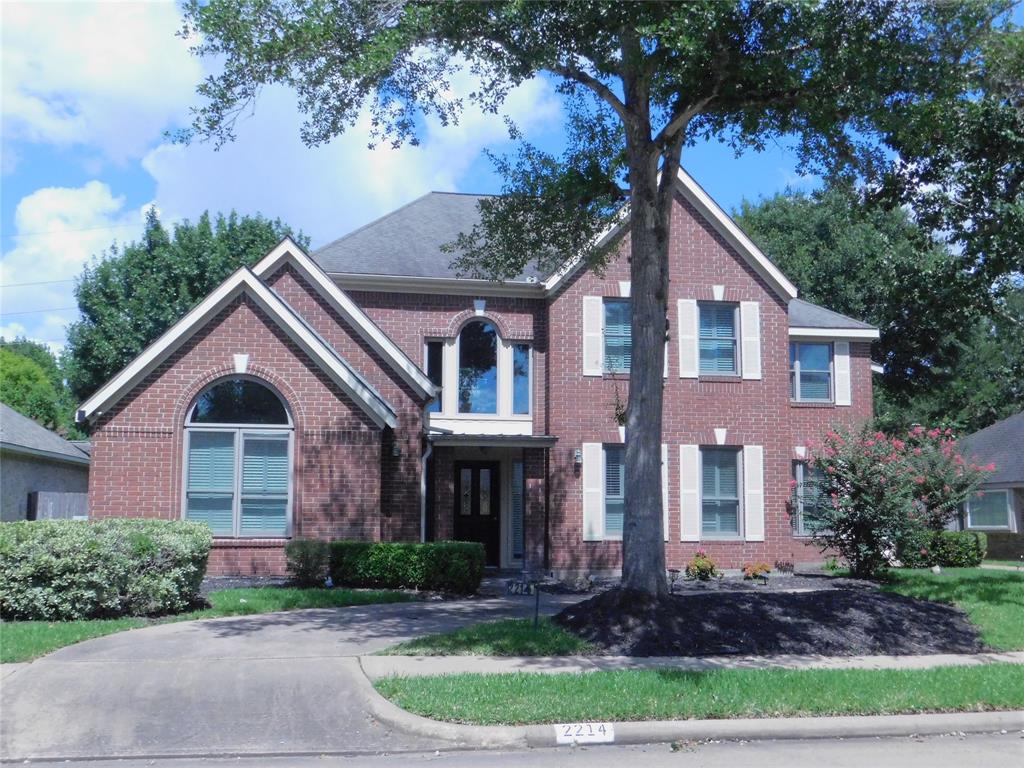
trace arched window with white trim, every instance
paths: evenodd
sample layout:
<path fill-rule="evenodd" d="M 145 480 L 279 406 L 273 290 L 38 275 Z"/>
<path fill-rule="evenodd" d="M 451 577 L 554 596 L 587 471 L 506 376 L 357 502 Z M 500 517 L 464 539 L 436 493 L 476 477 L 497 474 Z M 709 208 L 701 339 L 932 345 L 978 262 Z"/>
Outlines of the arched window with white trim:
<path fill-rule="evenodd" d="M 185 426 L 185 459 L 183 516 L 188 519 L 207 523 L 215 536 L 252 537 L 286 537 L 291 529 L 293 423 L 283 398 L 265 383 L 253 378 L 240 376 L 220 380 L 203 391 L 189 409 Z"/>
<path fill-rule="evenodd" d="M 465 325 L 459 334 L 459 350 L 458 413 L 498 414 L 498 334 L 493 324 L 485 321 L 474 321 Z"/>

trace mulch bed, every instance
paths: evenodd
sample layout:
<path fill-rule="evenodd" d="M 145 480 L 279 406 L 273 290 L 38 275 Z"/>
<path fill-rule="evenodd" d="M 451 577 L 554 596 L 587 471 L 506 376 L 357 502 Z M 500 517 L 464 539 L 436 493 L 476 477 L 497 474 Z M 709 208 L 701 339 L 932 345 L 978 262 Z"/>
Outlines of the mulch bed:
<path fill-rule="evenodd" d="M 986 650 L 975 628 L 961 611 L 951 606 L 864 589 L 827 589 L 801 593 L 732 591 L 680 594 L 657 599 L 636 591 L 614 588 L 562 610 L 553 621 L 597 646 L 605 654 L 633 656 L 680 656 L 814 654 L 834 656 L 859 655 L 900 655 L 941 653 L 971 653 Z"/>

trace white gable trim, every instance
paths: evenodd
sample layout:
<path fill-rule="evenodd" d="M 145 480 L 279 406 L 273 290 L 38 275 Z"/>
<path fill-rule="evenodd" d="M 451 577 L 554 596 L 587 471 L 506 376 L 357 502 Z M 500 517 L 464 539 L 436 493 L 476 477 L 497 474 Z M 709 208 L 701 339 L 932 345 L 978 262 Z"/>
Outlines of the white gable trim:
<path fill-rule="evenodd" d="M 826 328 L 804 327 L 789 327 L 789 338 L 836 339 L 855 339 L 859 340 L 876 339 L 880 338 L 880 330 L 871 328 L 862 329 Z"/>
<path fill-rule="evenodd" d="M 399 375 L 418 392 L 427 398 L 437 394 L 437 389 L 425 374 L 364 312 L 294 241 L 287 237 L 252 269 L 256 276 L 265 279 L 287 261 L 309 282 L 313 285 L 334 309 L 349 322 L 361 337 L 390 364 Z"/>
<path fill-rule="evenodd" d="M 158 365 L 180 347 L 232 300 L 243 293 L 247 294 L 363 409 L 378 426 L 396 426 L 396 416 L 390 405 L 364 383 L 358 375 L 321 339 L 291 311 L 284 302 L 249 269 L 243 267 L 228 278 L 201 302 L 147 348 L 114 378 L 79 407 L 78 421 L 95 418 L 116 403 Z"/>

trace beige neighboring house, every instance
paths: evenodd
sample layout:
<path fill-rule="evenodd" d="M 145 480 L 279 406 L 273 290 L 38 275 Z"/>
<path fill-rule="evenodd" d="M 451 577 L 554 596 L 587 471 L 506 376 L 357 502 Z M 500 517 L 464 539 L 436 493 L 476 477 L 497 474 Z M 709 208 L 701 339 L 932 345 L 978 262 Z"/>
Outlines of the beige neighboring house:
<path fill-rule="evenodd" d="M 6 405 L 0 402 L 0 521 L 26 520 L 33 516 L 44 517 L 81 517 L 87 514 L 87 498 L 90 462 L 88 443 L 73 443 L 48 430 Z"/>

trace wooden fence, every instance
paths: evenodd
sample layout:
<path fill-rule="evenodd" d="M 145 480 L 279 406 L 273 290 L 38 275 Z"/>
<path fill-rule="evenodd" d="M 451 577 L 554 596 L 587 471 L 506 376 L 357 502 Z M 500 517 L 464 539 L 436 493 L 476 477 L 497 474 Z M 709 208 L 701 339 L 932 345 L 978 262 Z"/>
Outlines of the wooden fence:
<path fill-rule="evenodd" d="M 63 519 L 88 519 L 88 494 L 83 492 L 36 491 L 29 494 L 27 519 L 32 520 Z"/>

